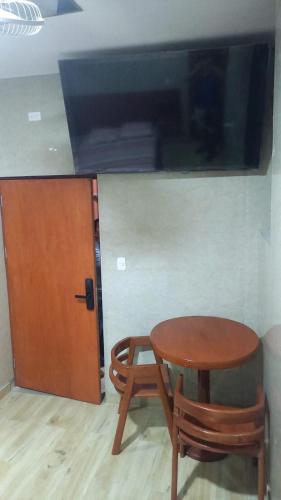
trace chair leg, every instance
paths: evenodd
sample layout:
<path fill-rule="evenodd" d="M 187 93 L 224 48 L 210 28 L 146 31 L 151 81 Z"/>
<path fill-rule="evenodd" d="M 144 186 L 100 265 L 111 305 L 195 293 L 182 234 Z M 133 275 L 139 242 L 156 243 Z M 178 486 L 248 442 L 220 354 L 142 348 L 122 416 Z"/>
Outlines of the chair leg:
<path fill-rule="evenodd" d="M 265 457 L 264 446 L 262 446 L 258 456 L 258 500 L 264 500 L 265 486 L 265 462 L 264 464 Z"/>
<path fill-rule="evenodd" d="M 125 425 L 128 411 L 130 403 L 130 399 L 127 395 L 123 395 L 119 406 L 119 418 L 115 436 L 112 450 L 112 454 L 115 455 L 119 454 L 121 450 L 121 444 Z"/>
<path fill-rule="evenodd" d="M 183 458 L 185 457 L 186 453 L 185 454 L 186 449 L 185 444 L 184 446 L 183 442 L 180 442 L 179 449 L 180 453 L 180 457 Z M 181 411 L 180 410 L 180 415 L 183 416 L 183 412 Z"/>
<path fill-rule="evenodd" d="M 167 420 L 168 428 L 171 437 L 172 439 L 172 411 L 168 395 L 163 381 L 161 372 L 159 373 L 158 384 L 157 383 L 160 397 L 164 411 Z"/>
<path fill-rule="evenodd" d="M 177 500 L 177 489 L 178 469 L 178 448 L 177 429 L 175 425 L 173 426 L 172 441 L 172 446 L 173 444 L 172 453 L 172 477 L 171 496 L 171 500 Z"/>
<path fill-rule="evenodd" d="M 119 418 L 116 431 L 112 450 L 112 454 L 115 455 L 119 454 L 121 450 L 121 444 L 125 425 L 131 399 L 132 395 L 134 382 L 134 379 L 131 375 L 128 379 L 127 384 L 125 391 L 122 396 L 119 405 Z"/>
<path fill-rule="evenodd" d="M 121 407 L 123 395 L 123 393 L 120 398 L 118 409 L 118 414 L 120 414 Z"/>

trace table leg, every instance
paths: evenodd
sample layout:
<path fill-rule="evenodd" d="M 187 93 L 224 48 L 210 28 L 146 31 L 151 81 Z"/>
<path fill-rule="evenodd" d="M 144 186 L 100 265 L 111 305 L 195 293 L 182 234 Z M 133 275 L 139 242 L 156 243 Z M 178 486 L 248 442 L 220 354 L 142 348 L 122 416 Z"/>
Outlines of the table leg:
<path fill-rule="evenodd" d="M 198 401 L 204 403 L 210 403 L 210 372 L 206 370 L 198 370 Z M 227 455 L 210 452 L 204 451 L 194 447 L 186 447 L 185 453 L 192 458 L 199 461 L 204 462 L 209 462 L 218 461 L 226 457 Z"/>
<path fill-rule="evenodd" d="M 199 402 L 203 402 L 210 403 L 210 372 L 206 370 L 199 370 L 198 373 L 198 400 Z"/>
<path fill-rule="evenodd" d="M 171 402 L 168 396 L 168 395 L 163 378 L 161 371 L 160 370 L 158 384 L 160 398 L 167 421 L 168 429 L 170 434 L 171 440 L 172 438 L 173 416 Z"/>

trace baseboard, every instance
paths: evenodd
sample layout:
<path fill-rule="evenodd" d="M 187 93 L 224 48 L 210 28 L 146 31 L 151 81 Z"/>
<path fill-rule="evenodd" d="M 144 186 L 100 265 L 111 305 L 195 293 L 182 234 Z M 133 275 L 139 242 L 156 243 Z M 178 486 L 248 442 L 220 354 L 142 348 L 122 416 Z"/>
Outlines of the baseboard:
<path fill-rule="evenodd" d="M 11 380 L 9 383 L 0 388 L 0 399 L 1 399 L 6 395 L 11 392 L 12 389 L 14 385 L 14 380 Z"/>

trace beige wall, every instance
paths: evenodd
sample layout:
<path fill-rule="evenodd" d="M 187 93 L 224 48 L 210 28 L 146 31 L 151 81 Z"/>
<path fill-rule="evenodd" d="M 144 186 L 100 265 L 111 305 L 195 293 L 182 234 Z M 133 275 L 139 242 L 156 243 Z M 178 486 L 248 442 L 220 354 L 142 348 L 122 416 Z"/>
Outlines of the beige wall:
<path fill-rule="evenodd" d="M 245 323 L 257 330 L 263 313 L 260 308 L 260 283 L 262 275 L 262 251 L 266 219 L 265 202 L 265 176 L 219 176 L 205 174 L 198 176 L 174 174 L 133 174 L 129 175 L 99 175 L 99 187 L 105 343 L 106 361 L 108 366 L 110 349 L 118 339 L 131 335 L 147 335 L 156 323 L 174 316 L 196 314 L 225 316 Z M 214 374 L 213 387 L 222 388 L 227 373 L 228 384 L 228 400 L 246 399 L 251 396 L 248 389 L 252 381 L 246 373 L 247 367 L 239 371 Z M 126 256 L 127 271 L 116 271 L 116 260 L 117 256 Z M 240 371 L 245 383 L 240 384 Z M 107 386 L 108 391 L 113 390 L 109 382 Z"/>
<path fill-rule="evenodd" d="M 21 176 L 63 174 L 72 174 L 74 170 L 67 124 L 59 75 L 45 76 L 0 80 L 1 109 L 0 118 L 0 177 L 7 176 Z M 40 111 L 42 115 L 42 121 L 28 122 L 28 113 L 34 111 Z"/>
<path fill-rule="evenodd" d="M 268 233 L 269 237 L 265 250 L 266 259 L 265 266 L 264 294 L 266 307 L 265 314 L 263 345 L 264 345 L 264 380 L 270 411 L 270 443 L 268 457 L 271 496 L 271 500 L 279 500 L 281 496 L 281 478 L 280 473 L 281 451 L 281 251 L 281 133 L 281 1 L 277 0 L 276 4 L 277 10 L 277 29 L 276 52 L 275 83 L 274 108 L 274 152 L 271 169 L 268 175 L 268 182 L 272 182 L 268 189 L 268 196 L 271 201 L 271 216 L 269 222 Z"/>

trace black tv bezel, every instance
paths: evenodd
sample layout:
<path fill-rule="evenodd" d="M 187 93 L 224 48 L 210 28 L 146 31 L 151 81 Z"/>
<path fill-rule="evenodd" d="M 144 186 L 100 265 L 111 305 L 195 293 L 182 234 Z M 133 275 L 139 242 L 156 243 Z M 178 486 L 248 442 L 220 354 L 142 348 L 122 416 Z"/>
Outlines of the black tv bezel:
<path fill-rule="evenodd" d="M 210 173 L 224 173 L 239 172 L 257 174 L 264 173 L 264 167 L 261 159 L 259 166 L 247 166 L 243 167 L 237 164 L 229 165 L 225 168 L 218 166 L 202 165 L 202 168 L 194 167 L 190 167 L 174 169 L 155 169 L 150 171 L 141 169 L 124 171 L 100 171 L 93 169 L 90 171 L 85 171 L 79 170 L 79 162 L 75 159 L 72 135 L 70 132 L 71 123 L 73 120 L 68 108 L 65 97 L 63 77 L 63 66 L 70 63 L 93 62 L 121 59 L 128 57 L 152 53 L 164 53 L 184 51 L 210 50 L 218 48 L 227 48 L 233 46 L 250 46 L 263 44 L 268 46 L 269 52 L 266 81 L 265 100 L 265 105 L 273 97 L 274 65 L 275 34 L 271 32 L 264 32 L 256 34 L 250 34 L 216 38 L 195 40 L 190 40 L 149 45 L 128 46 L 102 49 L 91 51 L 67 54 L 65 58 L 58 61 L 59 68 L 70 138 L 75 171 L 76 175 L 89 176 L 105 175 L 131 173 L 170 173 L 186 174 L 191 173 L 195 174 Z M 261 148 L 261 157 L 264 141 L 264 130 L 265 126 L 263 117 Z M 265 109 L 262 114 L 265 115 Z"/>

